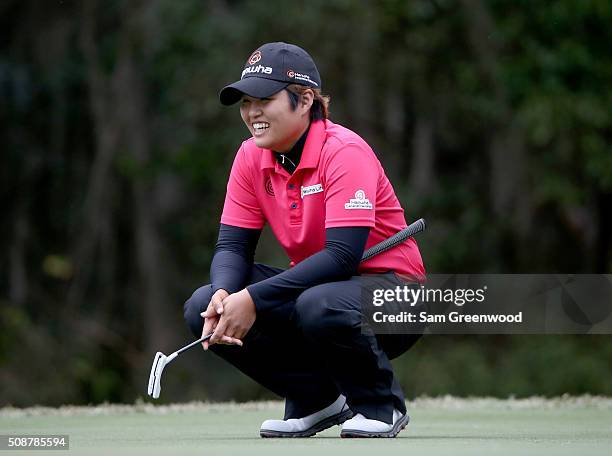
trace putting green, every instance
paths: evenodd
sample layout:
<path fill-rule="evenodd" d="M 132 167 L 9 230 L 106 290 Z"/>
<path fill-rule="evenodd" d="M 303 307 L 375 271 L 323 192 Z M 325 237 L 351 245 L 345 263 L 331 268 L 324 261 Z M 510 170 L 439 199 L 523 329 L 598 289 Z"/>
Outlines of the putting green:
<path fill-rule="evenodd" d="M 445 398 L 418 399 L 408 404 L 412 421 L 397 439 L 339 439 L 339 426 L 307 439 L 261 439 L 258 435 L 259 425 L 265 418 L 282 417 L 282 405 L 279 401 L 241 404 L 207 404 L 197 403 L 163 406 L 142 403 L 131 406 L 115 406 L 14 409 L 8 408 L 0 410 L 0 434 L 67 434 L 71 437 L 69 454 L 126 454 L 149 455 L 153 454 L 252 455 L 312 455 L 314 451 L 320 454 L 383 455 L 446 455 L 501 454 L 518 455 L 532 454 L 571 455 L 610 454 L 612 450 L 612 399 L 596 397 L 545 399 L 536 398 L 516 400 L 478 399 Z M 39 452 L 19 451 L 14 454 L 42 454 Z"/>

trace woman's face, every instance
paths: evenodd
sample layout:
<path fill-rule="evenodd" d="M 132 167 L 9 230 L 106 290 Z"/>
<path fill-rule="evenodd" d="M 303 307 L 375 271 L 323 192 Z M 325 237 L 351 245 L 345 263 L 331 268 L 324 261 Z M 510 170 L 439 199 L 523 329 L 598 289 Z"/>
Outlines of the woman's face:
<path fill-rule="evenodd" d="M 296 109 L 292 110 L 288 94 L 285 89 L 267 98 L 259 99 L 244 95 L 241 102 L 240 111 L 242 119 L 251 133 L 258 147 L 280 152 L 286 152 L 290 150 L 306 129 L 308 125 L 310 106 L 301 99 Z"/>

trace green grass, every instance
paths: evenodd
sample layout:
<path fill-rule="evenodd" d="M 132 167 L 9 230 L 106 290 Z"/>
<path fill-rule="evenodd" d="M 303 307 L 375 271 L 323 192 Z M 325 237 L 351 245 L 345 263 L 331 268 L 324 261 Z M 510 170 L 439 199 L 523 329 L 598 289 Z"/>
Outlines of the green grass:
<path fill-rule="evenodd" d="M 339 426 L 307 439 L 261 439 L 258 434 L 259 425 L 265 418 L 282 417 L 282 404 L 277 402 L 238 404 L 189 404 L 169 406 L 155 406 L 143 403 L 132 406 L 69 407 L 57 409 L 34 408 L 21 410 L 8 408 L 0 410 L 0 434 L 70 434 L 70 454 L 144 454 L 261 455 L 303 455 L 343 454 L 376 456 L 399 455 L 416 455 L 531 454 L 571 455 L 610 454 L 612 450 L 612 399 L 595 397 L 578 398 L 505 400 L 487 399 L 420 399 L 409 403 L 411 422 L 397 439 L 339 439 Z M 17 454 L 30 454 L 23 450 Z"/>

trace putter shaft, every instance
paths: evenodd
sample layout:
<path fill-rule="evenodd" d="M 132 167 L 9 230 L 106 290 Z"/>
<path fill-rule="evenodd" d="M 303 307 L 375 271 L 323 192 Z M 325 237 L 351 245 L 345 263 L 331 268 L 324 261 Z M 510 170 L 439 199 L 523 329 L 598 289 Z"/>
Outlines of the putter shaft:
<path fill-rule="evenodd" d="M 187 350 L 188 350 L 196 345 L 205 341 L 209 339 L 212 335 L 212 333 L 205 336 L 204 336 L 198 340 L 192 342 L 180 349 L 175 352 L 178 355 Z"/>

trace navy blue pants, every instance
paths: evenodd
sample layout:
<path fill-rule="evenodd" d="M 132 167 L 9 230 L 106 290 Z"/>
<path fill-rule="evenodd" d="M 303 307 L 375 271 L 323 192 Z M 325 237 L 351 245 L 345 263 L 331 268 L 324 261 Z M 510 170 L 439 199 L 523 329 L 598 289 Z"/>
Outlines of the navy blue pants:
<path fill-rule="evenodd" d="M 254 325 L 243 340 L 243 347 L 217 344 L 210 347 L 212 351 L 265 387 L 285 399 L 285 419 L 303 417 L 331 404 L 341 393 L 345 395 L 352 410 L 369 418 L 391 423 L 393 408 L 405 412 L 404 396 L 389 361 L 407 351 L 420 338 L 418 334 L 394 335 L 376 335 L 367 330 L 362 332 L 361 295 L 360 276 L 355 276 L 349 280 L 318 285 L 304 291 L 298 298 L 270 311 L 258 313 Z M 212 285 L 206 285 L 197 289 L 184 305 L 184 318 L 195 337 L 201 337 L 204 319 L 199 315 L 207 308 L 212 296 Z M 247 284 L 255 283 L 282 272 L 282 269 L 255 263 Z M 402 285 L 393 273 L 385 275 L 391 285 Z"/>

